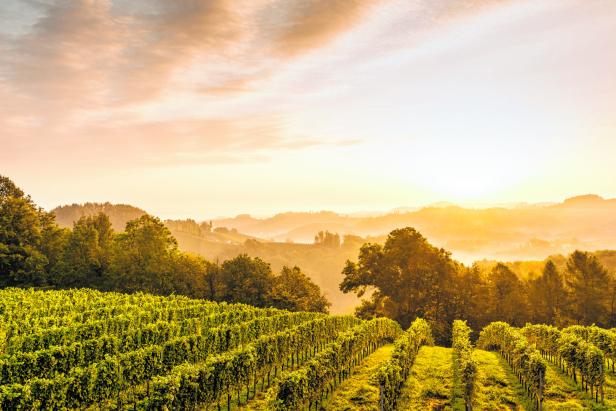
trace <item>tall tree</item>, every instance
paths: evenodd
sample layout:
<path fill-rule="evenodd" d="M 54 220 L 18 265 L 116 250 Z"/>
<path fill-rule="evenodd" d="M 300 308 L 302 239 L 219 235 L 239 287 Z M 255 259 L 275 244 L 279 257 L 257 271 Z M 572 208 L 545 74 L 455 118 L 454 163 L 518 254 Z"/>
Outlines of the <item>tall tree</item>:
<path fill-rule="evenodd" d="M 458 281 L 451 284 L 451 288 L 455 290 L 453 307 L 456 307 L 456 318 L 462 318 L 466 319 L 473 330 L 480 330 L 491 321 L 491 301 L 488 297 L 490 293 L 490 289 L 488 281 L 484 277 L 478 265 L 474 264 L 472 267 L 463 269 Z"/>
<path fill-rule="evenodd" d="M 202 257 L 185 253 L 172 253 L 172 263 L 171 279 L 172 283 L 171 287 L 173 292 L 195 298 L 208 298 L 208 285 L 206 280 L 208 269 L 211 264 Z"/>
<path fill-rule="evenodd" d="M 144 291 L 167 294 L 173 292 L 172 277 L 172 257 L 177 251 L 177 242 L 168 229 L 159 218 L 148 215 L 144 215 L 137 219 L 129 221 L 126 226 L 125 232 L 118 235 L 114 244 L 113 258 L 111 263 L 116 287 L 125 291 Z"/>
<path fill-rule="evenodd" d="M 529 282 L 529 296 L 530 308 L 533 314 L 532 322 L 561 325 L 565 325 L 563 316 L 563 312 L 566 305 L 567 295 L 563 279 L 561 274 L 552 260 L 548 260 L 544 267 L 542 274 Z"/>
<path fill-rule="evenodd" d="M 0 286 L 21 285 L 44 285 L 48 279 L 46 269 L 49 262 L 40 247 L 42 238 L 41 219 L 46 219 L 46 213 L 36 207 L 31 199 L 8 178 L 0 175 Z"/>
<path fill-rule="evenodd" d="M 499 263 L 493 268 L 489 279 L 492 314 L 492 321 L 504 321 L 516 326 L 522 326 L 528 319 L 528 315 L 527 302 L 525 296 L 524 285 L 515 273 L 504 264 Z"/>
<path fill-rule="evenodd" d="M 224 262 L 221 267 L 220 274 L 220 280 L 222 284 L 221 296 L 222 300 L 230 302 L 240 302 L 260 307 L 264 307 L 269 305 L 267 295 L 273 283 L 274 277 L 270 265 L 257 257 L 252 258 L 244 254 Z"/>
<path fill-rule="evenodd" d="M 104 287 L 109 285 L 109 268 L 112 255 L 112 250 L 114 235 L 110 220 L 106 214 L 100 213 L 93 216 L 84 216 L 74 223 L 73 228 L 69 235 L 60 266 L 57 273 L 54 277 L 56 285 L 63 287 Z"/>
<path fill-rule="evenodd" d="M 204 277 L 206 293 L 205 298 L 216 301 L 221 301 L 225 287 L 222 280 L 221 271 L 221 266 L 217 259 L 215 263 L 210 263 L 206 266 L 205 277 Z"/>
<path fill-rule="evenodd" d="M 340 235 L 336 233 L 332 233 L 328 231 L 319 231 L 315 236 L 314 243 L 317 245 L 321 245 L 325 247 L 334 248 L 339 248 L 341 244 Z"/>
<path fill-rule="evenodd" d="M 39 209 L 40 217 L 41 231 L 40 250 L 47 259 L 47 263 L 45 267 L 48 277 L 48 282 L 54 285 L 54 277 L 62 263 L 64 251 L 70 234 L 70 230 L 65 228 L 60 228 L 56 222 L 54 214 L 45 212 Z"/>
<path fill-rule="evenodd" d="M 610 277 L 607 271 L 601 264 L 595 256 L 586 252 L 576 251 L 570 255 L 567 261 L 565 273 L 565 282 L 570 298 L 569 311 L 568 313 L 572 321 L 580 324 L 589 325 L 593 323 L 602 324 L 606 323 L 608 311 L 607 306 L 610 296 L 609 283 L 610 285 Z"/>
<path fill-rule="evenodd" d="M 384 315 L 397 320 L 405 328 L 417 317 L 422 317 L 431 321 L 437 337 L 442 341 L 446 341 L 450 335 L 450 323 L 456 314 L 452 309 L 453 295 L 452 284 L 456 281 L 460 267 L 445 250 L 434 247 L 415 229 L 409 227 L 392 231 L 387 238 L 384 246 L 368 243 L 361 247 L 357 263 L 348 261 L 343 271 L 344 277 L 340 287 L 343 292 L 354 292 L 360 297 L 368 290 L 373 290 L 371 307 L 378 311 L 370 315 Z"/>
<path fill-rule="evenodd" d="M 327 313 L 330 304 L 326 298 L 322 295 L 319 287 L 315 284 L 297 267 L 290 268 L 284 265 L 279 275 L 274 278 L 272 287 L 268 294 L 268 298 L 273 306 L 279 308 L 294 311 L 310 311 Z"/>

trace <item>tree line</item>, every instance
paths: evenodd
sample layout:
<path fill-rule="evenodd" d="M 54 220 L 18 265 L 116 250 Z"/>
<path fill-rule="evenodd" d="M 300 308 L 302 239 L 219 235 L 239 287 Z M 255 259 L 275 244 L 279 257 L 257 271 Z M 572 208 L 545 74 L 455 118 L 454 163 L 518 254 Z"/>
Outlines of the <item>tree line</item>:
<path fill-rule="evenodd" d="M 607 328 L 616 327 L 616 277 L 605 268 L 593 254 L 577 250 L 571 254 L 562 268 L 548 259 L 540 273 L 523 280 L 505 264 L 498 263 L 486 273 L 478 263 L 468 267 L 454 260 L 446 250 L 433 246 L 415 229 L 408 227 L 391 231 L 384 245 L 368 243 L 361 247 L 357 262 L 348 261 L 343 270 L 343 280 L 340 287 L 343 292 L 355 292 L 359 297 L 366 296 L 355 312 L 362 318 L 385 316 L 395 319 L 404 327 L 408 327 L 414 318 L 421 317 L 430 321 L 436 339 L 443 344 L 451 341 L 451 324 L 455 319 L 464 318 L 475 331 L 494 321 L 503 321 L 515 326 L 524 326 L 526 322 L 550 324 L 564 327 L 575 324 L 588 325 L 595 324 Z"/>
<path fill-rule="evenodd" d="M 6 177 L 0 176 L 0 286 L 68 288 L 86 287 L 109 291 L 134 292 L 140 291 L 163 295 L 181 294 L 196 298 L 205 298 L 217 301 L 239 302 L 261 307 L 274 307 L 292 310 L 327 312 L 330 304 L 321 291 L 298 267 L 283 267 L 279 273 L 274 273 L 268 263 L 259 258 L 242 254 L 221 263 L 209 261 L 199 256 L 180 251 L 176 240 L 161 220 L 147 214 L 127 222 L 124 232 L 115 232 L 107 215 L 102 213 L 79 218 L 71 229 L 61 228 L 56 223 L 54 215 L 35 205 L 31 198 Z"/>
<path fill-rule="evenodd" d="M 162 221 L 147 214 L 127 222 L 123 232 L 116 232 L 107 216 L 101 213 L 79 218 L 70 229 L 58 227 L 53 214 L 41 209 L 8 178 L 0 176 L 0 287 L 23 286 L 60 288 L 86 287 L 110 291 L 132 292 L 141 291 L 164 295 L 179 294 L 218 301 L 241 302 L 260 307 L 270 306 L 287 309 L 326 312 L 330 304 L 317 286 L 297 267 L 284 266 L 276 274 L 264 259 L 242 253 L 221 263 L 180 251 L 176 240 Z M 442 343 L 450 342 L 452 320 L 466 318 L 472 329 L 479 330 L 493 321 L 504 321 L 515 326 L 522 326 L 527 322 L 551 324 L 559 326 L 596 324 L 606 328 L 616 327 L 616 279 L 593 254 L 576 250 L 563 262 L 547 261 L 537 275 L 521 278 L 506 264 L 498 263 L 486 270 L 484 264 L 464 265 L 454 260 L 446 250 L 433 246 L 415 229 L 408 227 L 392 231 L 383 244 L 368 242 L 361 247 L 356 263 L 348 260 L 342 271 L 343 278 L 339 289 L 365 298 L 355 313 L 362 318 L 386 316 L 396 320 L 406 329 L 417 316 L 430 321 L 435 338 Z M 348 244 L 366 240 L 346 235 L 342 243 L 339 236 L 328 232 L 320 232 L 315 239 L 316 244 L 340 253 L 350 251 Z M 328 261 L 319 260 L 321 267 Z"/>

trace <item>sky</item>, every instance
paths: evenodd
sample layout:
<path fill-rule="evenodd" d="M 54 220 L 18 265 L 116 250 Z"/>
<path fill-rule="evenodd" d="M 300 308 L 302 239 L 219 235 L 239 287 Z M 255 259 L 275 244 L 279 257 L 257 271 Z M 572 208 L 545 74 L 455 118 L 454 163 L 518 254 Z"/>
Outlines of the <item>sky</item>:
<path fill-rule="evenodd" d="M 206 218 L 244 213 L 265 215 L 291 210 L 369 211 L 449 201 L 464 204 L 559 201 L 573 195 L 591 193 L 616 198 L 616 1 L 609 0 L 1 0 L 0 5 L 0 173 L 11 178 L 47 210 L 61 204 L 100 201 L 133 204 L 163 218 Z"/>

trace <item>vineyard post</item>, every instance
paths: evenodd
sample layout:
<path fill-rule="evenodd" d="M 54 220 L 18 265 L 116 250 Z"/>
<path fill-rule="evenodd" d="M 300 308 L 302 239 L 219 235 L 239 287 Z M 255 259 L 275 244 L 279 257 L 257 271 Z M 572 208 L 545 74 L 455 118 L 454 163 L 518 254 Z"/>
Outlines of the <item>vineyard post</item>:
<path fill-rule="evenodd" d="M 539 375 L 539 390 L 538 407 L 538 411 L 542 411 L 543 393 L 543 381 L 544 375 L 543 377 L 543 372 L 540 372 Z"/>
<path fill-rule="evenodd" d="M 604 404 L 604 382 L 605 378 L 601 380 L 600 387 L 601 403 Z M 601 374 L 603 374 L 603 366 L 602 364 L 600 370 Z"/>
<path fill-rule="evenodd" d="M 379 406 L 380 411 L 385 411 L 384 404 L 384 388 L 382 383 L 380 383 L 379 386 L 380 397 Z"/>

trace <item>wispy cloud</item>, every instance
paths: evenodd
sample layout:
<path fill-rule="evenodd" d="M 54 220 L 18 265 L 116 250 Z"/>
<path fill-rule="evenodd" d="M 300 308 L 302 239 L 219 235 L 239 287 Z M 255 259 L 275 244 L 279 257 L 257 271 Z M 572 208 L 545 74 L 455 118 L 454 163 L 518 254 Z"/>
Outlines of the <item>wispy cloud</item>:
<path fill-rule="evenodd" d="M 366 63 L 384 47 L 377 36 L 375 43 L 357 41 L 356 50 L 349 52 L 338 76 L 331 75 L 341 60 L 331 61 L 332 53 L 322 59 L 317 56 L 305 67 L 302 60 L 335 43 L 337 39 L 360 29 L 374 14 L 381 17 L 379 35 L 390 35 L 389 29 L 397 31 L 398 47 L 406 47 L 413 27 L 433 27 L 461 16 L 470 15 L 511 0 L 439 1 L 423 0 L 173 0 L 5 0 L 0 6 L 0 16 L 12 22 L 0 31 L 0 139 L 5 159 L 21 155 L 52 152 L 61 157 L 67 147 L 80 158 L 91 158 L 93 145 L 111 147 L 96 154 L 101 158 L 127 152 L 126 156 L 153 163 L 195 160 L 216 154 L 221 159 L 258 153 L 255 158 L 267 158 L 267 150 L 297 150 L 316 145 L 354 145 L 359 140 L 340 137 L 334 142 L 328 138 L 332 133 L 298 132 L 289 128 L 286 118 L 290 114 L 301 118 L 302 94 L 318 109 L 321 99 L 334 94 L 344 85 L 347 65 Z M 160 105 L 159 111 L 147 109 L 152 105 Z"/>
<path fill-rule="evenodd" d="M 295 2 L 291 2 L 292 6 L 282 10 L 277 22 L 272 31 L 272 48 L 274 52 L 287 56 L 294 56 L 322 46 L 326 44 L 358 23 L 371 7 L 379 3 L 384 3 L 386 0 L 301 0 Z"/>

